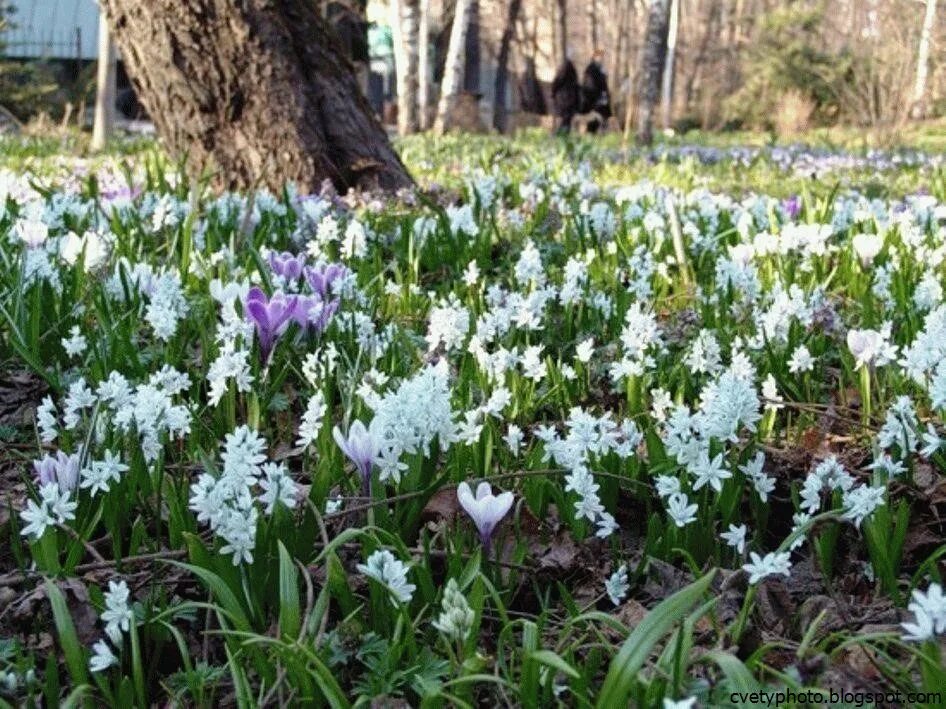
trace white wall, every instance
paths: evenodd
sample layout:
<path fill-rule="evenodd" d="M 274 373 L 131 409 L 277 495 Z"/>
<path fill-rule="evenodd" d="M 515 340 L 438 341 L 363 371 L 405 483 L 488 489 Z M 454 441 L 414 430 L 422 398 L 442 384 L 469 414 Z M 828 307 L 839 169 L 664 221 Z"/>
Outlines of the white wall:
<path fill-rule="evenodd" d="M 15 9 L 10 18 L 11 28 L 3 33 L 6 54 L 11 57 L 74 59 L 78 56 L 83 59 L 95 59 L 97 50 L 98 6 L 95 0 L 0 0 L 0 5 Z"/>

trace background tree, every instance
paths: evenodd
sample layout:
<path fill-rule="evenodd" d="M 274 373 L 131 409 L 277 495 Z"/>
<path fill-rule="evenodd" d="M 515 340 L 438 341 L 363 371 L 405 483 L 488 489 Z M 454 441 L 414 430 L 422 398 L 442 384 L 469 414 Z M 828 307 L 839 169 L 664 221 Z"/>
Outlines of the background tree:
<path fill-rule="evenodd" d="M 465 59 L 466 38 L 472 14 L 473 4 L 472 0 L 457 0 L 455 7 L 448 48 L 445 61 L 439 101 L 434 126 L 434 131 L 439 134 L 443 134 L 448 128 L 451 115 L 463 86 Z"/>
<path fill-rule="evenodd" d="M 650 144 L 653 140 L 654 111 L 660 95 L 660 88 L 667 52 L 670 0 L 648 0 L 647 23 L 645 33 L 640 72 L 640 81 L 637 140 L 642 144 Z"/>
<path fill-rule="evenodd" d="M 96 151 L 104 148 L 113 130 L 115 120 L 116 106 L 117 55 L 104 12 L 100 10 L 99 15 L 97 72 L 96 77 L 96 92 L 95 107 L 91 148 Z"/>
<path fill-rule="evenodd" d="M 398 130 L 401 135 L 406 135 L 417 131 L 419 127 L 418 109 L 419 61 L 419 17 L 420 11 L 419 0 L 391 0 L 391 10 L 397 92 L 398 118 Z"/>
<path fill-rule="evenodd" d="M 917 55 L 916 77 L 914 87 L 911 114 L 913 118 L 924 118 L 927 110 L 926 101 L 928 68 L 931 38 L 935 21 L 937 0 L 926 0 L 924 18 Z"/>
<path fill-rule="evenodd" d="M 303 190 L 317 190 L 326 178 L 342 189 L 354 186 L 404 187 L 412 181 L 360 91 L 350 62 L 311 0 L 280 0 L 279 4 L 261 0 L 100 0 L 127 69 L 162 139 L 172 151 L 185 156 L 193 170 L 212 170 L 216 184 L 229 188 L 245 188 L 264 183 L 280 190 L 287 180 L 295 181 Z"/>

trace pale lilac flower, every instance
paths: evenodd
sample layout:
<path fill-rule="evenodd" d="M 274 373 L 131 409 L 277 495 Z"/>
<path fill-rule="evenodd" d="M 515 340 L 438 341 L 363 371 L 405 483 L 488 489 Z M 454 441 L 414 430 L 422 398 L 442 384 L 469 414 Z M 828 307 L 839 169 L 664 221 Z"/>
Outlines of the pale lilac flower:
<path fill-rule="evenodd" d="M 61 451 L 57 451 L 55 457 L 46 454 L 42 459 L 33 461 L 34 475 L 38 486 L 42 486 L 48 483 L 56 483 L 63 494 L 75 489 L 79 481 L 79 458 L 77 454 L 68 455 Z"/>
<path fill-rule="evenodd" d="M 283 278 L 287 281 L 296 281 L 302 276 L 305 265 L 305 254 L 294 255 L 288 252 L 270 252 L 267 259 L 270 267 L 274 274 Z"/>
<path fill-rule="evenodd" d="M 459 485 L 457 491 L 457 497 L 460 504 L 473 521 L 478 530 L 484 549 L 489 552 L 493 532 L 498 524 L 509 511 L 513 503 L 514 497 L 512 492 L 506 491 L 497 496 L 493 495 L 491 485 L 485 481 L 478 484 L 475 497 L 468 483 L 464 482 Z"/>
<path fill-rule="evenodd" d="M 371 492 L 371 475 L 372 469 L 379 455 L 381 443 L 374 426 L 367 427 L 360 421 L 356 420 L 350 427 L 347 436 L 343 435 L 338 425 L 333 430 L 333 437 L 336 443 L 342 451 L 355 465 L 362 479 L 362 492 L 365 497 L 370 497 Z"/>

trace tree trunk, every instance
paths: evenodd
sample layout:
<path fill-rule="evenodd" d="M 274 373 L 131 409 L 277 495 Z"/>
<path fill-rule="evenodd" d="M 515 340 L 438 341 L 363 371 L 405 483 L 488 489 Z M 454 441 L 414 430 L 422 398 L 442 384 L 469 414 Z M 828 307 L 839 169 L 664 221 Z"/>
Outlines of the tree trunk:
<path fill-rule="evenodd" d="M 471 0 L 457 0 L 455 8 L 448 49 L 445 61 L 439 101 L 434 127 L 435 134 L 443 134 L 448 128 L 452 112 L 463 85 L 466 42 L 466 36 L 470 21 L 473 4 Z"/>
<path fill-rule="evenodd" d="M 935 20 L 936 0 L 926 0 L 926 10 L 918 50 L 916 74 L 911 111 L 911 117 L 915 119 L 924 118 L 927 112 L 926 90 L 931 39 Z"/>
<path fill-rule="evenodd" d="M 99 16 L 96 91 L 96 98 L 91 148 L 96 151 L 104 149 L 113 129 L 116 110 L 116 90 L 117 56 L 104 12 L 100 11 Z"/>
<path fill-rule="evenodd" d="M 650 145 L 653 140 L 654 111 L 660 94 L 660 87 L 667 51 L 670 0 L 648 0 L 648 15 L 639 75 L 640 79 L 640 90 L 637 139 L 640 144 Z"/>
<path fill-rule="evenodd" d="M 418 115 L 418 100 L 419 30 L 418 26 L 419 4 L 418 0 L 392 0 L 391 5 L 392 38 L 394 46 L 395 68 L 397 89 L 398 129 L 400 135 L 406 135 L 417 131 L 419 126 Z"/>
<path fill-rule="evenodd" d="M 559 64 L 564 62 L 569 57 L 567 10 L 567 0 L 556 0 L 556 17 L 559 46 L 557 50 Z"/>
<path fill-rule="evenodd" d="M 511 44 L 522 5 L 522 0 L 510 0 L 508 8 L 506 23 L 501 39 L 497 60 L 497 65 L 494 89 L 493 127 L 501 133 L 505 133 L 507 128 L 507 110 L 506 99 L 508 79 L 508 67 Z"/>
<path fill-rule="evenodd" d="M 432 82 L 430 55 L 430 0 L 420 0 L 419 12 L 418 67 L 418 121 L 420 129 L 425 130 L 430 127 L 431 80 Z"/>
<path fill-rule="evenodd" d="M 666 59 L 662 79 L 662 127 L 666 129 L 670 128 L 672 113 L 675 59 L 679 19 L 679 0 L 671 0 L 671 6 L 668 27 Z"/>
<path fill-rule="evenodd" d="M 351 63 L 310 0 L 147 0 L 100 0 L 128 71 L 162 139 L 171 150 L 186 157 L 192 171 L 212 171 L 217 186 L 230 189 L 248 188 L 263 184 L 280 190 L 287 181 L 294 181 L 302 191 L 316 191 L 327 178 L 341 190 L 354 186 L 392 188 L 409 186 L 412 181 L 360 91 Z"/>

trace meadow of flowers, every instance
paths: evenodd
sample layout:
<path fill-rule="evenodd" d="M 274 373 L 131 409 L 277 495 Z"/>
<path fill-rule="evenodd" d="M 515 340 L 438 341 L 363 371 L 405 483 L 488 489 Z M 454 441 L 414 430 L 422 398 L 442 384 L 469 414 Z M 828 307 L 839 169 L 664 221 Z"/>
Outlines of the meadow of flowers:
<path fill-rule="evenodd" d="M 273 192 L 217 194 L 153 154 L 0 173 L 0 703 L 18 705 L 353 706 L 753 706 L 752 692 L 842 691 L 886 706 L 897 693 L 946 690 L 941 642 L 946 626 L 942 581 L 946 498 L 946 209 L 935 162 L 917 158 L 910 195 L 880 199 L 850 184 L 775 196 L 734 186 L 683 188 L 602 178 L 596 167 L 619 158 L 596 147 L 545 145 L 504 159 L 499 142 L 449 184 L 397 195 Z M 874 176 L 901 166 L 868 156 L 849 164 Z"/>

